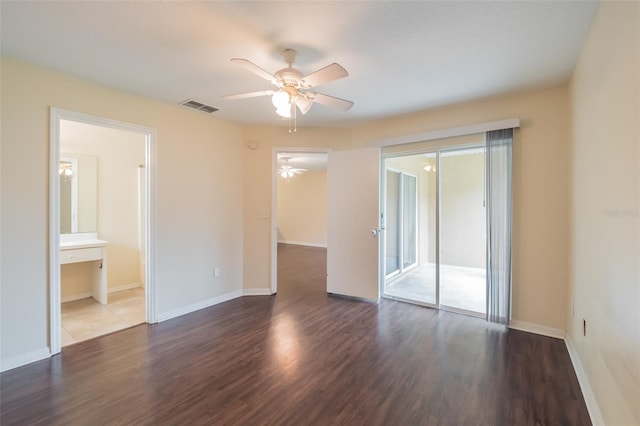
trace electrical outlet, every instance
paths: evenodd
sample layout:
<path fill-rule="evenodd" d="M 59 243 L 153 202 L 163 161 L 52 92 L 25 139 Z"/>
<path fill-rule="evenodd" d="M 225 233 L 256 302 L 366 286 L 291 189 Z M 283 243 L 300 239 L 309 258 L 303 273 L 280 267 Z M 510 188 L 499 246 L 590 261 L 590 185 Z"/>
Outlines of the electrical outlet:
<path fill-rule="evenodd" d="M 220 276 L 220 269 L 221 268 L 217 267 L 215 268 L 214 269 L 214 278 L 216 278 Z"/>

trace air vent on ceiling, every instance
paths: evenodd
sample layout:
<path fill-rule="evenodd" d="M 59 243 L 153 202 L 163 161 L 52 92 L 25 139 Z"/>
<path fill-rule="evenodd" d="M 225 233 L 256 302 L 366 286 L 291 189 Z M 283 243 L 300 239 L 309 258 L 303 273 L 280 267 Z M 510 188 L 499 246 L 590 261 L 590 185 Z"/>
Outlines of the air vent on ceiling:
<path fill-rule="evenodd" d="M 192 99 L 188 99 L 180 103 L 182 105 L 187 107 L 208 113 L 212 113 L 216 111 L 218 111 L 218 109 L 213 107 L 194 100 Z"/>

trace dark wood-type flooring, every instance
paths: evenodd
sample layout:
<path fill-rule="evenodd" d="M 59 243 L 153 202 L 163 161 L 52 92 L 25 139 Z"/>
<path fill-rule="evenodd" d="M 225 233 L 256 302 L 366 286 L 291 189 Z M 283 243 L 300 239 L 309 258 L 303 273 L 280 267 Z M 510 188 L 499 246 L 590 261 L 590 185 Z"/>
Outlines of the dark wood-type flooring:
<path fill-rule="evenodd" d="M 499 327 L 475 318 L 388 300 L 376 304 L 326 296 L 325 288 L 326 254 L 324 249 L 283 245 L 279 251 L 279 291 L 277 296 L 243 297 L 156 325 L 142 325 L 64 348 L 61 355 L 0 374 L 0 423 L 4 425 L 66 424 L 83 425 L 114 424 L 156 425 L 330 425 L 586 425 L 591 423 L 563 341 Z"/>

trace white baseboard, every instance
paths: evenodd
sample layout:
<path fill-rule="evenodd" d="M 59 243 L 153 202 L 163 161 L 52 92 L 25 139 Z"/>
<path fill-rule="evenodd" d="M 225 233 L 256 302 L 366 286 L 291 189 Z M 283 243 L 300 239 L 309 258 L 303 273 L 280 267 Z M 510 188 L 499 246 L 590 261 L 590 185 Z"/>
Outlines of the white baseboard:
<path fill-rule="evenodd" d="M 88 298 L 92 297 L 92 293 L 91 292 L 87 292 L 85 293 L 80 293 L 78 294 L 61 297 L 61 303 L 64 303 L 79 300 Z"/>
<path fill-rule="evenodd" d="M 221 303 L 243 296 L 243 290 L 238 290 L 196 303 L 162 313 L 158 314 L 157 318 L 158 322 L 161 322 L 180 316 Z"/>
<path fill-rule="evenodd" d="M 272 294 L 271 289 L 267 288 L 255 288 L 251 289 L 244 289 L 243 292 L 243 296 L 264 296 L 262 295 L 271 296 Z"/>
<path fill-rule="evenodd" d="M 322 244 L 306 242 L 295 241 L 285 240 L 278 240 L 278 243 L 307 246 L 325 248 L 328 246 L 326 244 Z"/>
<path fill-rule="evenodd" d="M 128 290 L 138 288 L 145 288 L 140 284 L 142 283 L 129 283 L 131 284 L 126 284 L 114 287 L 109 287 L 108 289 L 108 293 L 112 293 L 115 292 Z"/>
<path fill-rule="evenodd" d="M 92 297 L 92 292 L 86 292 L 84 293 L 80 293 L 78 294 L 61 297 L 61 303 L 64 303 L 84 299 Z M 114 287 L 108 288 L 108 293 L 113 293 L 115 292 L 128 290 L 138 288 L 145 288 L 139 283 L 132 283 Z"/>
<path fill-rule="evenodd" d="M 574 345 L 568 333 L 567 333 L 564 340 L 575 372 L 590 416 L 592 424 L 596 426 L 605 425 L 603 418 L 589 382 Z"/>
<path fill-rule="evenodd" d="M 563 330 L 537 324 L 514 320 L 509 321 L 509 328 L 541 335 L 561 339 L 565 339 L 565 331 Z"/>
<path fill-rule="evenodd" d="M 30 352 L 7 358 L 0 361 L 0 372 L 3 372 L 34 362 L 44 359 L 49 358 L 51 355 L 49 348 L 43 348 L 38 350 Z"/>

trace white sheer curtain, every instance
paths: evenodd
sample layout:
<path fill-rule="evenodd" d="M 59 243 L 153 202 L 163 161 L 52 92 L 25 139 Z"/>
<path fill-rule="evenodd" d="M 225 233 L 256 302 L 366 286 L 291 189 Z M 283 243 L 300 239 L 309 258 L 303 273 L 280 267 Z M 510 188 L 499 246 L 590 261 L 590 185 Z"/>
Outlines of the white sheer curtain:
<path fill-rule="evenodd" d="M 486 132 L 486 169 L 487 203 L 487 320 L 495 323 L 508 324 L 510 319 L 511 293 L 511 240 L 512 218 L 512 158 L 513 128 Z"/>

